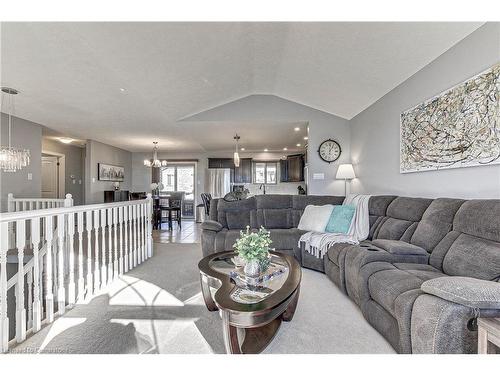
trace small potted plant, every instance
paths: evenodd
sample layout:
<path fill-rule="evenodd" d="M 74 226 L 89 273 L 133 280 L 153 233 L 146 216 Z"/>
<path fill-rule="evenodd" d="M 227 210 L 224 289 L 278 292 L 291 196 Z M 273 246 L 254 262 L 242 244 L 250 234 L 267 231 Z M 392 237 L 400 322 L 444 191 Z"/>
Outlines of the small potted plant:
<path fill-rule="evenodd" d="M 270 238 L 270 233 L 265 228 L 261 227 L 258 232 L 251 232 L 249 226 L 247 226 L 246 231 L 240 231 L 240 237 L 233 246 L 234 247 L 239 258 L 244 261 L 244 272 L 247 277 L 256 277 L 266 270 L 269 265 L 269 260 L 270 256 L 269 251 L 271 250 L 269 246 L 272 242 Z"/>

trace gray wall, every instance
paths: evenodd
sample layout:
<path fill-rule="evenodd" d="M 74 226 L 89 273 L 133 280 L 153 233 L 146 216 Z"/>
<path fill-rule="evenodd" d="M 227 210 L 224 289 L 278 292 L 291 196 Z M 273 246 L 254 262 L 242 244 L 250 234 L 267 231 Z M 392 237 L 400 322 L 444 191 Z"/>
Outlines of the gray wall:
<path fill-rule="evenodd" d="M 26 198 L 40 197 L 41 191 L 41 147 L 42 129 L 40 125 L 20 118 L 13 118 L 12 131 L 12 146 L 30 149 L 30 166 L 14 173 L 0 171 L 0 189 L 1 211 L 4 212 L 7 210 L 7 197 L 8 193 L 13 193 L 15 197 Z M 1 112 L 1 121 L 0 142 L 2 146 L 8 145 L 8 116 Z M 30 172 L 32 176 L 32 180 L 27 179 Z"/>
<path fill-rule="evenodd" d="M 309 140 L 308 155 L 309 177 L 308 193 L 314 195 L 323 194 L 344 195 L 344 181 L 335 180 L 335 175 L 339 164 L 350 162 L 350 135 L 349 122 L 342 118 L 272 95 L 252 95 L 242 99 L 226 104 L 190 117 L 188 121 L 283 121 L 292 122 L 307 121 L 309 126 Z M 320 159 L 317 151 L 321 142 L 329 138 L 337 140 L 342 148 L 342 154 L 337 162 L 330 164 L 326 163 Z M 312 180 L 313 173 L 324 173 L 324 180 Z"/>
<path fill-rule="evenodd" d="M 72 194 L 74 205 L 80 205 L 84 204 L 84 153 L 84 149 L 80 147 L 68 144 L 64 144 L 58 141 L 44 137 L 42 139 L 42 151 L 56 152 L 65 155 L 65 194 Z M 74 179 L 70 178 L 74 175 Z"/>
<path fill-rule="evenodd" d="M 125 170 L 125 180 L 119 184 L 122 190 L 131 190 L 132 186 L 132 153 L 125 150 L 92 140 L 87 140 L 85 155 L 85 200 L 86 204 L 102 203 L 104 199 L 103 191 L 108 190 L 114 190 L 113 182 L 103 181 L 98 181 L 98 163 L 102 163 L 123 166 Z"/>
<path fill-rule="evenodd" d="M 413 196 L 435 197 L 439 196 L 473 198 L 500 198 L 500 165 L 473 167 L 403 174 L 399 174 L 399 141 L 400 113 L 488 68 L 500 61 L 500 23 L 488 23 L 467 37 L 350 121 L 351 131 L 351 154 L 356 173 L 359 178 L 352 181 L 352 191 L 375 194 L 386 193 Z"/>

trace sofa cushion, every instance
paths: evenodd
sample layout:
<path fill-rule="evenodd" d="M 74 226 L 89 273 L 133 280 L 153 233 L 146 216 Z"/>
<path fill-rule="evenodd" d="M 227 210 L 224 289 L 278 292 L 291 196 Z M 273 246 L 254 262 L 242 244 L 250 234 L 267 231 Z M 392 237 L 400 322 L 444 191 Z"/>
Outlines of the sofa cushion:
<path fill-rule="evenodd" d="M 327 255 L 328 259 L 336 265 L 339 266 L 340 264 L 340 255 L 342 251 L 348 247 L 353 246 L 355 246 L 354 245 L 346 243 L 336 243 L 334 244 L 328 248 Z"/>
<path fill-rule="evenodd" d="M 334 205 L 327 205 L 317 206 L 313 205 L 309 205 L 305 208 L 299 223 L 298 225 L 298 229 L 307 231 L 318 232 L 324 232 Z"/>
<path fill-rule="evenodd" d="M 271 209 L 273 208 L 258 208 L 256 212 L 257 216 L 257 223 L 258 227 L 264 226 L 267 229 L 271 229 L 276 228 L 287 229 L 292 228 L 292 218 L 291 209 L 281 208 Z"/>
<path fill-rule="evenodd" d="M 368 280 L 368 286 L 371 298 L 381 305 L 385 309 L 395 317 L 395 302 L 400 295 L 414 289 L 419 289 L 424 281 L 443 276 L 441 272 L 429 265 L 422 264 L 400 263 L 396 263 L 389 269 L 373 273 Z"/>
<path fill-rule="evenodd" d="M 270 247 L 279 250 L 290 250 L 298 248 L 298 244 L 300 237 L 305 232 L 292 227 L 291 229 L 270 229 L 270 237 L 272 241 Z"/>
<path fill-rule="evenodd" d="M 422 291 L 436 296 L 449 301 L 473 308 L 496 309 L 500 309 L 500 283 L 496 282 L 482 280 L 466 277 L 441 277 L 424 282 L 421 287 Z"/>
<path fill-rule="evenodd" d="M 372 244 L 385 250 L 390 254 L 407 255 L 428 255 L 426 251 L 420 247 L 413 245 L 403 241 L 397 240 L 390 240 L 378 239 L 373 241 L 372 240 Z"/>
<path fill-rule="evenodd" d="M 433 250 L 452 228 L 453 221 L 456 213 L 461 206 L 465 201 L 460 199 L 438 198 L 431 203 L 424 213 L 415 230 L 411 238 L 410 243 L 418 246 L 430 252 Z"/>
<path fill-rule="evenodd" d="M 375 228 L 370 231 L 371 238 L 376 239 L 385 239 L 404 240 L 409 242 L 413 234 L 417 227 L 417 223 L 422 217 L 425 211 L 433 199 L 401 197 L 397 197 L 387 206 L 386 216 L 379 218 L 374 224 Z"/>
<path fill-rule="evenodd" d="M 443 260 L 443 269 L 445 273 L 451 276 L 462 276 L 495 281 L 500 279 L 500 242 L 488 240 L 462 233 L 455 240 L 451 245 Z"/>
<path fill-rule="evenodd" d="M 500 199 L 490 200 L 469 200 L 462 205 L 455 216 L 453 223 L 453 230 L 473 236 L 496 242 L 500 242 Z"/>

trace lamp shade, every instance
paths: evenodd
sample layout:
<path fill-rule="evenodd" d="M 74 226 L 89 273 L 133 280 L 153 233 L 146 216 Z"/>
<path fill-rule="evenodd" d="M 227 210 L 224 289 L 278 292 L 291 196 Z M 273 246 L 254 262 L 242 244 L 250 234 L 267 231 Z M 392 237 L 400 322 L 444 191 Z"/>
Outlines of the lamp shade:
<path fill-rule="evenodd" d="M 340 164 L 338 168 L 336 175 L 336 179 L 353 179 L 356 177 L 354 171 L 352 164 Z"/>

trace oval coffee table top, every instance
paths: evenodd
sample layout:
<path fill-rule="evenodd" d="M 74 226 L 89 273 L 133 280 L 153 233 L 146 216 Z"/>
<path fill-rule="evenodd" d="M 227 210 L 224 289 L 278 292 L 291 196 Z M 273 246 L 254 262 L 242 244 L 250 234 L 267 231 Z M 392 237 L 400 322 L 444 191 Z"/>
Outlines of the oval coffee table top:
<path fill-rule="evenodd" d="M 245 287 L 236 285 L 236 283 L 230 275 L 236 272 L 243 273 L 232 260 L 237 254 L 233 251 L 226 251 L 213 254 L 206 257 L 201 260 L 198 265 L 200 272 L 208 276 L 219 280 L 221 284 L 214 296 L 215 302 L 220 309 L 227 310 L 238 313 L 263 311 L 272 309 L 282 303 L 294 293 L 300 285 L 301 277 L 301 268 L 298 262 L 291 256 L 272 251 L 271 254 L 271 262 L 275 267 L 283 270 L 281 274 L 274 277 L 264 283 L 263 285 L 265 293 L 270 293 L 263 300 L 253 303 L 241 303 L 234 300 L 232 295 L 236 289 Z"/>

